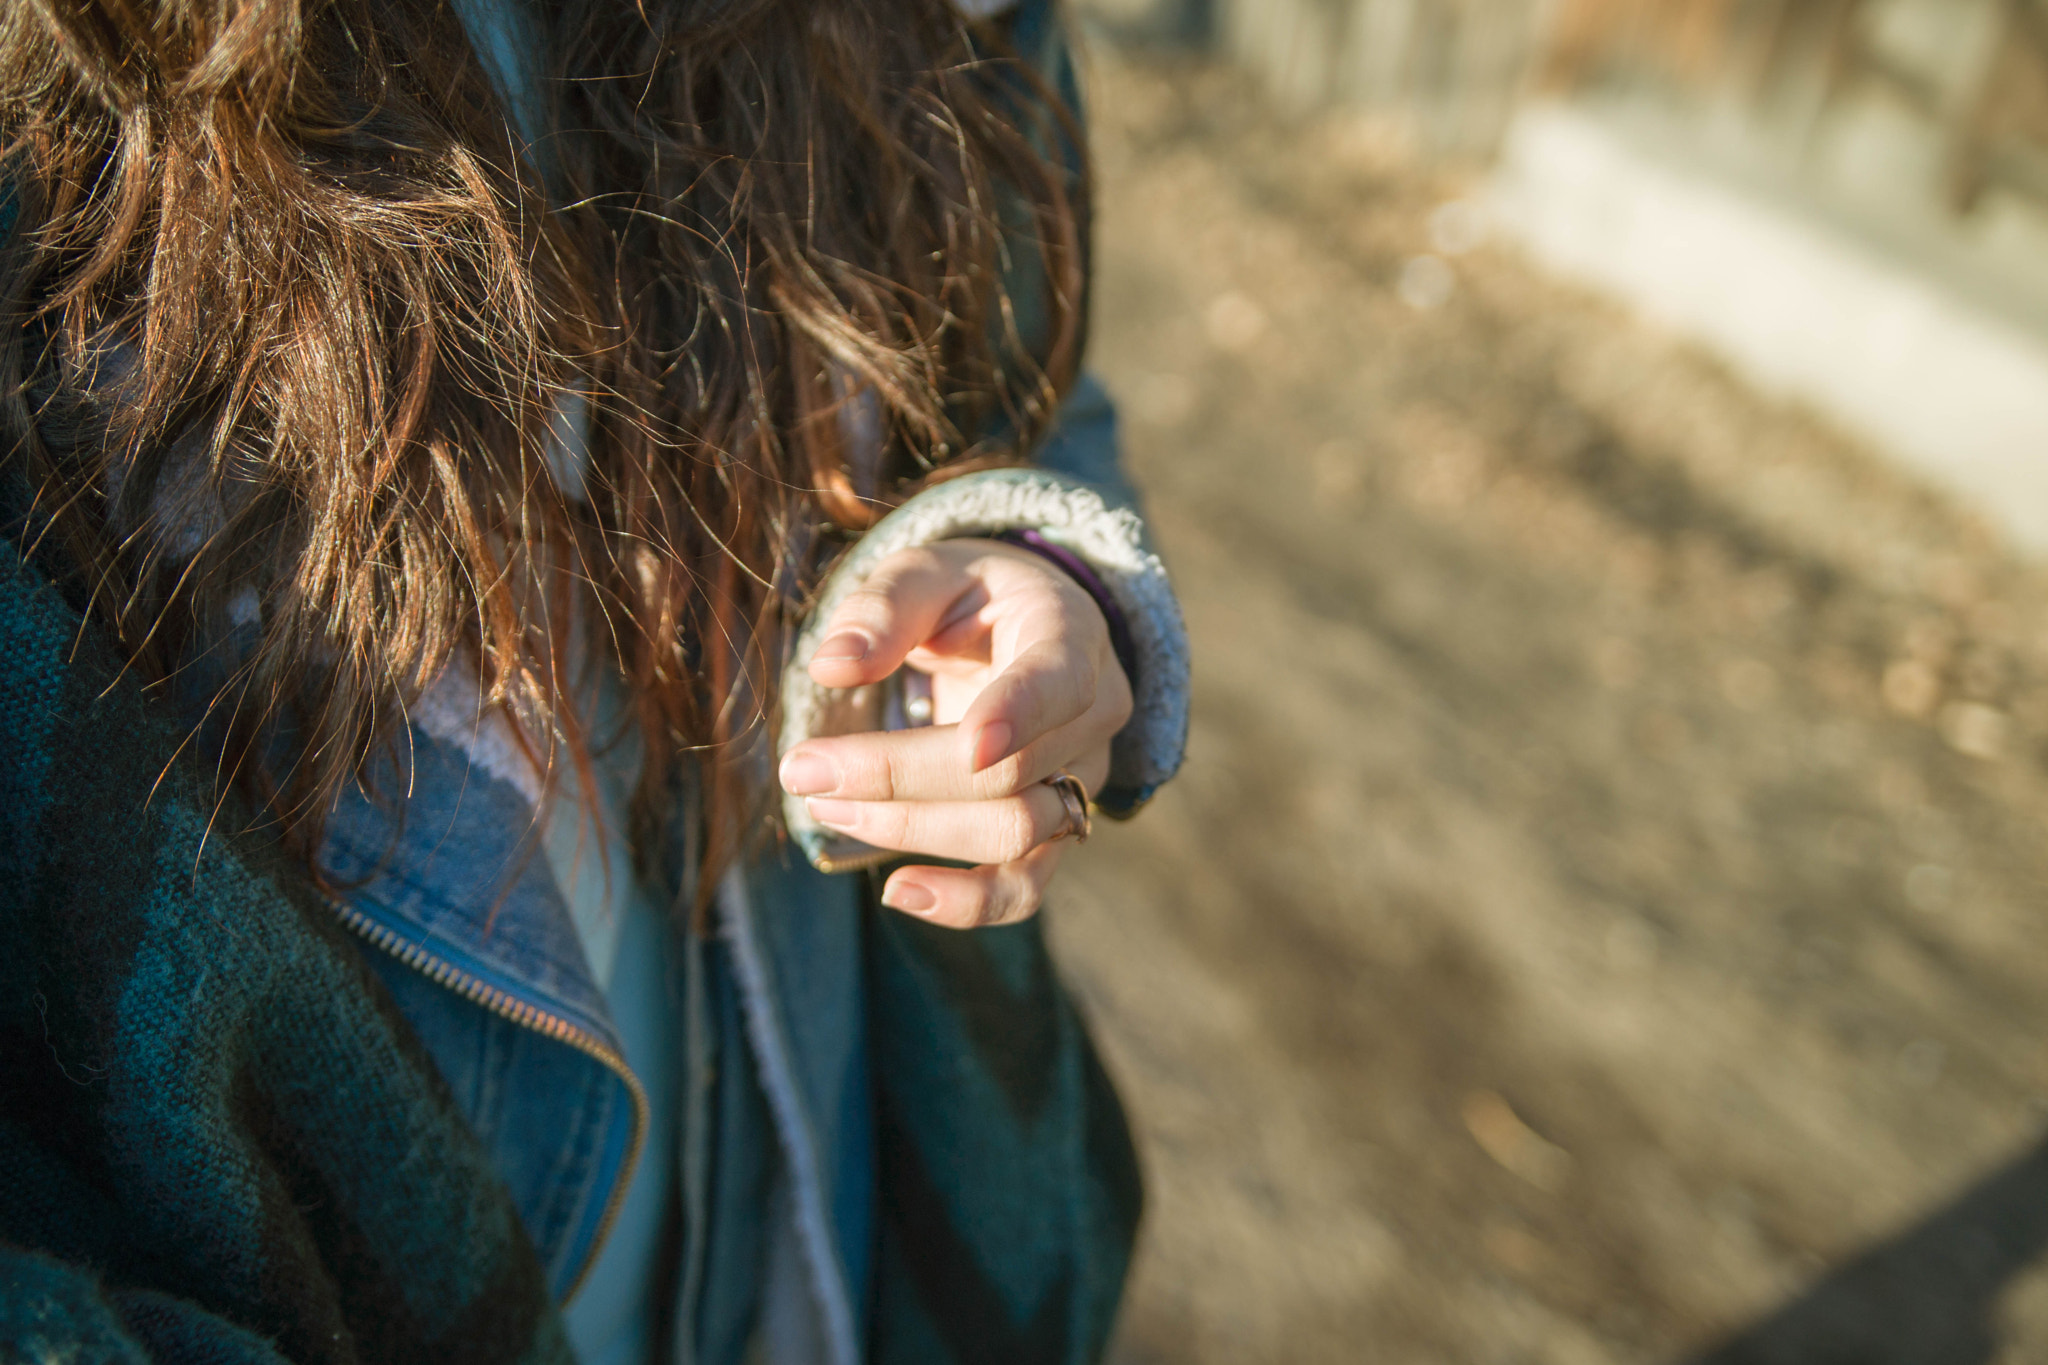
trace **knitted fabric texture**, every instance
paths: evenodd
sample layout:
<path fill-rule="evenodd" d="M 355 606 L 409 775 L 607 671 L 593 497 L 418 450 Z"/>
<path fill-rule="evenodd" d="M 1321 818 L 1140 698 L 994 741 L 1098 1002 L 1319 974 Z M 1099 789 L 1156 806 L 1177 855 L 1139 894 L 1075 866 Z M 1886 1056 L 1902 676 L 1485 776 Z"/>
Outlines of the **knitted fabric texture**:
<path fill-rule="evenodd" d="M 433 1068 L 297 870 L 230 832 L 232 813 L 217 819 L 205 782 L 174 755 L 178 739 L 62 595 L 0 541 L 0 933 L 0 1270 L 0 1359 L 346 1362 L 428 1358 L 445 1365 L 572 1361 L 514 1206 Z"/>

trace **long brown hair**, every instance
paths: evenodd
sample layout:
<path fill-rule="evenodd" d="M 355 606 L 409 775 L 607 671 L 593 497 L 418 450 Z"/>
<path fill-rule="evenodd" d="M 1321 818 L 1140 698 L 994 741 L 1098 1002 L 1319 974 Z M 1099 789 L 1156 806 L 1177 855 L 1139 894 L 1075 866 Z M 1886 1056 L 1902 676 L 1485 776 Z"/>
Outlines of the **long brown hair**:
<path fill-rule="evenodd" d="M 13 0 L 0 15 L 0 179 L 19 217 L 0 259 L 0 445 L 35 498 L 36 523 L 145 675 L 162 680 L 239 623 L 232 665 L 205 699 L 224 776 L 251 788 L 304 858 L 315 853 L 323 816 L 435 676 L 466 658 L 549 770 L 588 751 L 564 682 L 572 617 L 589 647 L 610 646 L 630 684 L 647 755 L 635 818 L 643 850 L 680 766 L 696 755 L 712 781 L 712 865 L 731 855 L 747 804 L 740 755 L 772 698 L 771 658 L 822 550 L 920 482 L 1029 444 L 1071 378 L 1079 347 L 1085 186 L 1066 116 L 1040 76 L 946 0 L 576 0 L 534 6 L 523 50 L 556 54 L 535 88 L 544 107 L 508 118 L 450 0 Z M 565 413 L 579 420 L 589 464 L 573 477 L 559 469 Z M 276 725 L 289 719 L 292 761 L 274 764 Z"/>

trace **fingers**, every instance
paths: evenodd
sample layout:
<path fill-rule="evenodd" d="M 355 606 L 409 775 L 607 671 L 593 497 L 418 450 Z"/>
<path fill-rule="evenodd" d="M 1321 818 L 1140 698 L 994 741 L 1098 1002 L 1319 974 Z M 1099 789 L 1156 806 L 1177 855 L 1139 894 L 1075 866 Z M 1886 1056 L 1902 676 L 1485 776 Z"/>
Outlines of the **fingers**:
<path fill-rule="evenodd" d="M 1083 590 L 1037 557 L 1007 546 L 960 540 L 901 552 L 886 559 L 835 611 L 806 667 L 822 686 L 849 687 L 880 681 L 916 652 L 921 667 L 945 672 L 965 661 L 1001 666 L 968 706 L 957 731 L 970 772 L 991 768 L 1083 718 L 1095 718 L 1112 734 L 1129 718 L 1129 684 L 1117 664 L 1101 612 Z"/>
<path fill-rule="evenodd" d="M 977 772 L 1033 745 L 1054 732 L 1094 713 L 1100 715 L 1112 735 L 1128 718 L 1131 701 L 1128 683 L 1114 658 L 1106 625 L 1095 603 L 1070 584 L 1059 583 L 1040 602 L 1001 621 L 997 655 L 1010 661 L 975 697 L 958 723 L 969 744 L 969 764 Z"/>
<path fill-rule="evenodd" d="M 978 583 L 965 576 L 940 546 L 905 551 L 888 557 L 836 610 L 807 666 L 812 678 L 823 687 L 852 687 L 882 680 L 899 667 L 911 650 L 944 631 L 954 610 L 972 611 L 985 593 Z"/>
<path fill-rule="evenodd" d="M 808 740 L 785 755 L 779 772 L 784 790 L 806 798 L 817 822 L 871 846 L 979 864 L 971 868 L 905 867 L 892 874 L 882 899 L 892 907 L 953 928 L 1009 923 L 1034 913 L 1065 845 L 1066 810 L 1042 780 L 1064 764 L 1093 791 L 1108 777 L 1110 740 L 1129 719 L 1133 700 L 1100 611 L 1083 590 L 1034 555 L 1006 546 L 959 540 L 890 556 L 836 609 L 807 667 L 818 684 L 841 689 L 880 681 L 906 660 L 971 694 L 958 724 Z"/>
<path fill-rule="evenodd" d="M 1016 861 L 965 869 L 913 866 L 900 869 L 891 876 L 882 894 L 883 904 L 933 923 L 964 930 L 1018 922 L 1035 913 L 1067 843 L 1061 841 L 1042 845 Z"/>
<path fill-rule="evenodd" d="M 813 819 L 828 828 L 880 848 L 992 865 L 1014 861 L 1068 829 L 1068 816 L 1056 790 L 1040 782 L 1011 797 L 998 800 L 949 802 L 859 801 L 813 797 L 806 802 Z"/>
<path fill-rule="evenodd" d="M 1128 715 L 1128 703 L 1113 696 L 1099 699 L 1086 715 L 990 767 L 975 771 L 962 754 L 960 726 L 938 726 L 809 740 L 791 749 L 780 764 L 779 777 L 784 789 L 794 795 L 840 798 L 864 802 L 935 802 L 984 801 L 1014 796 L 1062 766 L 1070 767 L 1092 791 L 1107 777 L 1107 744 Z"/>

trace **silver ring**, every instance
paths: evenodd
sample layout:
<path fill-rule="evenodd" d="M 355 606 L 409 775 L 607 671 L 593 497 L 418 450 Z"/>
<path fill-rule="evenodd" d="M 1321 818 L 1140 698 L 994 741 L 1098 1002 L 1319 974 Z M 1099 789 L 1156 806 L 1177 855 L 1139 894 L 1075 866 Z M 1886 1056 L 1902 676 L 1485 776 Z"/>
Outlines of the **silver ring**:
<path fill-rule="evenodd" d="M 1042 781 L 1059 795 L 1066 817 L 1066 824 L 1048 839 L 1048 843 L 1072 836 L 1077 844 L 1085 843 L 1092 832 L 1092 821 L 1089 810 L 1089 795 L 1084 784 L 1068 770 L 1062 768 Z"/>

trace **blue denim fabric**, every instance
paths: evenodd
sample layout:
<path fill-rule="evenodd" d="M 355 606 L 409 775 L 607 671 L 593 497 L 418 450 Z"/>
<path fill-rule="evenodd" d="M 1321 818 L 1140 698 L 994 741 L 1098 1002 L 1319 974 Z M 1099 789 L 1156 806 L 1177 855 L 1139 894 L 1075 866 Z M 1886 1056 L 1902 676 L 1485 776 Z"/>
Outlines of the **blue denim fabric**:
<path fill-rule="evenodd" d="M 331 815 L 321 861 L 333 880 L 351 888 L 346 898 L 411 943 L 499 990 L 551 1010 L 616 1050 L 620 1047 L 599 985 L 592 978 L 567 910 L 542 850 L 533 807 L 518 789 L 473 764 L 465 752 L 414 729 L 407 738 L 407 753 L 380 763 L 373 777 L 377 798 L 350 786 Z"/>
<path fill-rule="evenodd" d="M 510 1188 L 560 1298 L 591 1259 L 618 1181 L 632 1180 L 633 1219 L 664 1216 L 672 1172 L 682 1172 L 685 1243 L 672 1305 L 650 1305 L 650 1323 L 675 1309 L 674 1358 L 711 1365 L 737 1365 L 758 1324 L 768 1190 L 787 1181 L 832 1360 L 853 1363 L 865 1334 L 873 1224 L 875 1156 L 861 967 L 860 881 L 820 874 L 783 849 L 730 874 L 719 901 L 716 940 L 680 936 L 658 919 L 627 925 L 610 998 L 594 982 L 540 844 L 526 795 L 475 765 L 461 749 L 413 730 L 408 773 L 383 772 L 382 789 L 406 793 L 401 808 L 351 790 L 331 817 L 322 861 L 382 951 L 365 955 L 427 1048 Z M 573 1022 L 644 1069 L 654 1119 L 637 1175 L 625 1168 L 634 1116 L 628 1089 L 606 1065 L 509 1014 L 523 1007 Z M 663 975 L 682 986 L 668 1006 L 646 1000 Z M 490 1006 L 461 989 L 474 981 L 502 994 Z M 612 1007 L 633 1012 L 623 1040 Z"/>
<path fill-rule="evenodd" d="M 322 860 L 346 904 L 384 950 L 366 955 L 442 1071 L 461 1108 L 492 1152 L 560 1298 L 598 1252 L 605 1214 L 620 1180 L 635 1180 L 634 1198 L 667 1201 L 667 1175 L 680 1172 L 685 1241 L 674 1296 L 677 1359 L 719 1365 L 739 1361 L 758 1319 L 768 1192 L 777 1180 L 790 1185 L 833 1356 L 852 1364 L 866 1335 L 873 1240 L 876 1156 L 863 989 L 859 878 L 823 876 L 788 849 L 772 850 L 729 878 L 718 903 L 718 941 L 674 940 L 663 947 L 682 997 L 672 1013 L 634 1020 L 637 1032 L 672 1028 L 684 1037 L 627 1044 L 606 993 L 592 976 L 526 793 L 474 763 L 463 749 L 415 729 L 372 784 L 383 800 L 350 788 L 331 815 Z M 1135 499 L 1117 464 L 1114 411 L 1094 380 L 1083 381 L 1042 452 L 1042 462 L 1128 505 Z M 626 1168 L 635 1117 L 629 1088 L 607 1065 L 510 1015 L 531 1010 L 565 1021 L 633 1062 L 659 1105 L 638 1179 Z M 649 952 L 646 932 L 622 951 Z"/>
<path fill-rule="evenodd" d="M 321 860 L 350 910 L 373 925 L 381 952 L 366 955 L 436 1061 L 465 1113 L 493 1153 L 560 1297 L 593 1251 L 613 1187 L 624 1173 L 635 1118 L 629 1089 L 609 1067 L 509 1014 L 532 1009 L 564 1020 L 619 1053 L 623 1050 L 602 993 L 592 979 L 567 911 L 538 845 L 533 812 L 523 793 L 472 764 L 468 755 L 415 729 L 410 735 L 409 773 L 384 763 L 376 786 L 395 795 L 383 802 L 351 788 L 331 815 Z M 496 994 L 493 1009 L 454 985 L 445 967 Z"/>
<path fill-rule="evenodd" d="M 369 951 L 365 956 L 437 1063 L 460 1108 L 489 1149 L 540 1254 L 553 1293 L 560 1299 L 593 1247 L 612 1185 L 624 1163 L 632 1122 L 631 1103 L 625 1088 L 610 1071 L 574 1050 L 473 1003 L 387 955 Z"/>

